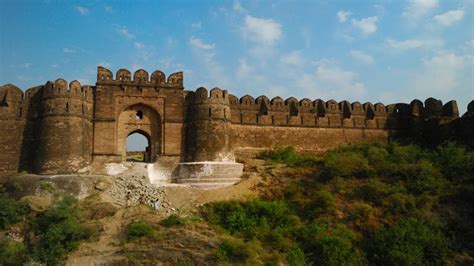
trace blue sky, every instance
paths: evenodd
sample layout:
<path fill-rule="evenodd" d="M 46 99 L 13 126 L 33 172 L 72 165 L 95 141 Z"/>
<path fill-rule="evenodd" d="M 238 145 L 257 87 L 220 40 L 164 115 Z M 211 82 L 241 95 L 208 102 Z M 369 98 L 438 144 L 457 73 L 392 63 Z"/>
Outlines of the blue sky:
<path fill-rule="evenodd" d="M 316 98 L 379 103 L 409 102 L 416 97 L 423 100 L 431 96 L 445 101 L 457 99 L 461 114 L 465 112 L 467 103 L 474 98 L 474 51 L 473 0 L 440 0 L 406 1 L 400 0 L 358 1 L 148 1 L 49 1 L 0 0 L 0 84 L 12 83 L 25 90 L 30 87 L 61 77 L 69 81 L 76 79 L 85 84 L 94 84 L 97 66 L 101 64 L 114 72 L 121 67 L 133 71 L 142 67 L 150 73 L 159 68 L 167 74 L 182 70 L 186 89 L 193 90 L 200 86 L 225 88 L 238 97 L 249 94 L 255 97 L 261 95 L 318 99 Z"/>

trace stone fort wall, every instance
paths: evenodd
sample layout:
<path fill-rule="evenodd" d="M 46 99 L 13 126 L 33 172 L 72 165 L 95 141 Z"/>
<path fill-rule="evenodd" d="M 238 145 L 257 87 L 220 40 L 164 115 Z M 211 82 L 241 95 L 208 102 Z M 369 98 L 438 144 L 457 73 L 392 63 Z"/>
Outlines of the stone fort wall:
<path fill-rule="evenodd" d="M 167 79 L 164 73 L 158 70 L 149 75 L 145 70 L 138 70 L 132 75 L 127 69 L 119 69 L 114 76 L 109 69 L 98 67 L 96 86 L 85 86 L 76 81 L 69 83 L 61 79 L 23 91 L 11 84 L 0 86 L 0 141 L 0 174 L 15 173 L 21 171 L 40 173 L 74 173 L 92 164 L 123 161 L 125 157 L 125 140 L 130 133 L 138 132 L 145 135 L 149 141 L 149 157 L 153 161 L 164 158 L 182 162 L 211 161 L 228 161 L 235 152 L 291 145 L 302 151 L 320 152 L 344 143 L 352 143 L 364 140 L 385 140 L 390 137 L 406 137 L 422 139 L 430 143 L 435 143 L 448 139 L 472 141 L 474 126 L 474 102 L 469 103 L 468 110 L 461 118 L 455 100 L 443 105 L 441 101 L 431 98 L 423 102 L 414 99 L 411 103 L 399 103 L 390 105 L 328 100 L 330 101 L 276 97 L 271 100 L 265 96 L 254 98 L 248 95 L 238 98 L 219 88 L 210 89 L 199 88 L 195 91 L 184 91 L 182 72 L 173 73 Z M 142 114 L 142 118 L 136 119 L 136 113 Z"/>

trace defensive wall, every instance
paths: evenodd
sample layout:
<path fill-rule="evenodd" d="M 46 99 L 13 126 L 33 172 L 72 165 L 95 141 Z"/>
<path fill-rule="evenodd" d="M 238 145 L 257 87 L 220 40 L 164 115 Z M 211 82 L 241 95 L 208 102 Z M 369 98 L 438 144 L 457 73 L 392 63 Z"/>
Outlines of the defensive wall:
<path fill-rule="evenodd" d="M 110 70 L 98 66 L 96 86 L 82 85 L 77 81 L 67 82 L 61 79 L 28 89 L 24 92 L 10 83 L 0 88 L 0 175 L 23 171 L 46 174 L 54 174 L 99 171 L 105 163 L 125 161 L 126 155 L 126 139 L 130 134 L 139 133 L 147 137 L 148 145 L 146 157 L 150 162 L 169 161 L 174 168 L 178 162 L 231 161 L 234 154 L 246 150 L 256 150 L 278 146 L 291 145 L 302 151 L 320 152 L 345 143 L 352 143 L 364 140 L 386 140 L 393 137 L 422 139 L 431 145 L 449 139 L 460 141 L 472 146 L 474 130 L 474 101 L 469 104 L 467 112 L 460 116 L 456 101 L 450 101 L 444 104 L 439 100 L 429 98 L 423 102 L 415 100 L 409 103 L 390 104 L 328 101 L 277 97 L 270 99 L 265 96 L 254 97 L 247 95 L 239 98 L 219 88 L 208 90 L 201 87 L 194 91 L 184 91 L 182 72 L 173 73 L 166 78 L 165 74 L 158 70 L 149 75 L 145 70 L 138 70 L 132 75 L 127 69 L 119 69 L 114 76 Z"/>

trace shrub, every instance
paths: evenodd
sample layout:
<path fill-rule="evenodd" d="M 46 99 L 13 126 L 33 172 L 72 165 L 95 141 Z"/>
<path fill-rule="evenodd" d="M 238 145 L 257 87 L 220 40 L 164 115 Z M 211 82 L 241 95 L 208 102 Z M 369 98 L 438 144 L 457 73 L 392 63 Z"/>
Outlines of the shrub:
<path fill-rule="evenodd" d="M 458 183 L 463 182 L 474 182 L 474 153 L 470 152 L 466 152 L 466 150 L 452 142 L 448 142 L 443 145 L 438 146 L 432 160 L 438 165 L 439 165 L 442 171 L 444 176 L 449 179 Z"/>
<path fill-rule="evenodd" d="M 19 202 L 12 199 L 4 198 L 0 198 L 0 229 L 5 229 L 7 225 L 13 224 L 22 220 L 25 216 L 25 215 L 29 213 L 30 209 L 27 204 L 28 203 L 23 202 Z"/>
<path fill-rule="evenodd" d="M 387 198 L 384 203 L 385 211 L 387 213 L 394 215 L 401 214 L 406 215 L 412 213 L 416 208 L 416 200 L 414 196 L 409 194 L 395 193 L 394 193 Z"/>
<path fill-rule="evenodd" d="M 254 243 L 247 242 L 247 243 L 239 239 L 230 239 L 222 241 L 218 248 L 214 253 L 214 258 L 219 262 L 244 263 L 248 262 L 254 258 L 255 258 L 256 254 L 260 249 L 258 245 Z"/>
<path fill-rule="evenodd" d="M 350 218 L 354 220 L 357 220 L 366 221 L 371 214 L 372 214 L 373 210 L 372 206 L 369 205 L 365 203 L 358 202 L 358 203 L 353 204 L 350 213 Z"/>
<path fill-rule="evenodd" d="M 186 220 L 183 218 L 177 215 L 173 214 L 164 219 L 160 222 L 161 225 L 166 227 L 181 226 L 186 224 Z"/>
<path fill-rule="evenodd" d="M 433 193 L 440 192 L 448 183 L 442 176 L 441 172 L 430 162 L 425 160 L 422 160 L 417 163 L 411 164 L 404 164 L 398 165 L 398 169 L 396 170 L 397 176 L 401 178 L 406 181 L 406 187 L 411 191 L 419 194 L 425 192 L 429 192 Z"/>
<path fill-rule="evenodd" d="M 313 167 L 319 164 L 321 160 L 320 158 L 314 155 L 306 154 L 298 154 L 292 145 L 287 147 L 278 148 L 260 153 L 259 158 L 270 160 L 277 163 L 283 163 L 290 167 Z"/>
<path fill-rule="evenodd" d="M 148 237 L 153 236 L 154 232 L 153 226 L 148 223 L 143 221 L 138 221 L 130 224 L 127 229 L 127 235 L 128 239 L 134 239 L 142 237 Z"/>
<path fill-rule="evenodd" d="M 361 186 L 357 187 L 353 190 L 353 196 L 358 199 L 360 199 L 376 204 L 381 204 L 382 200 L 388 195 L 392 193 L 394 189 L 388 184 L 376 179 L 370 179 L 367 183 Z"/>
<path fill-rule="evenodd" d="M 287 252 L 286 257 L 286 258 L 288 265 L 293 266 L 303 266 L 308 265 L 304 252 L 299 247 L 295 247 Z"/>
<path fill-rule="evenodd" d="M 364 178 L 372 176 L 375 174 L 375 170 L 369 166 L 368 160 L 361 154 L 354 152 L 339 152 L 329 152 L 324 158 L 324 162 L 325 170 L 326 174 L 330 177 L 339 177 L 346 178 L 353 177 Z"/>
<path fill-rule="evenodd" d="M 336 209 L 336 200 L 333 194 L 330 192 L 326 190 L 320 190 L 313 195 L 311 203 L 307 205 L 305 212 L 311 216 L 316 216 L 324 214 L 333 215 Z"/>
<path fill-rule="evenodd" d="M 39 241 L 35 245 L 34 255 L 36 259 L 47 264 L 55 264 L 65 256 L 70 251 L 76 248 L 80 241 L 88 238 L 92 231 L 79 223 L 79 215 L 76 201 L 71 197 L 66 197 L 60 202 L 37 217 L 33 222 L 34 229 Z"/>
<path fill-rule="evenodd" d="M 20 265 L 24 265 L 29 259 L 28 251 L 24 244 L 17 242 L 9 240 L 5 240 L 0 242 L 0 265 L 9 266 Z"/>
<path fill-rule="evenodd" d="M 300 241 L 301 245 L 309 257 L 310 261 L 322 265 L 357 265 L 362 264 L 364 258 L 360 250 L 354 246 L 355 237 L 352 231 L 342 224 L 337 224 L 333 227 L 331 227 L 326 223 L 314 223 L 304 228 L 303 228 L 299 234 L 301 238 Z"/>
<path fill-rule="evenodd" d="M 210 222 L 221 226 L 232 234 L 240 235 L 248 239 L 255 238 L 263 239 L 269 236 L 272 231 L 279 229 L 288 229 L 299 222 L 298 218 L 292 215 L 285 202 L 281 201 L 267 201 L 257 199 L 244 202 L 234 201 L 222 202 L 218 202 L 206 205 L 205 214 L 206 219 Z M 282 234 L 286 235 L 286 230 L 283 230 Z"/>
<path fill-rule="evenodd" d="M 416 265 L 429 264 L 427 265 L 443 264 L 443 260 L 448 252 L 448 240 L 439 229 L 415 218 L 405 218 L 396 225 L 392 227 L 382 229 L 376 233 L 369 244 L 368 249 L 369 258 L 372 263 L 383 265 Z"/>

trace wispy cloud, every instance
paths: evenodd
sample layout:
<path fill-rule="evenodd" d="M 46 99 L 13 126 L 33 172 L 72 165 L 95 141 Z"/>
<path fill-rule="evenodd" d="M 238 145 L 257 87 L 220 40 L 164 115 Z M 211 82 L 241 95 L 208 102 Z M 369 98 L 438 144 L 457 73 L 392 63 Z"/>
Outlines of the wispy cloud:
<path fill-rule="evenodd" d="M 33 64 L 29 62 L 21 64 L 18 66 L 21 68 L 27 69 L 31 68 L 31 67 Z"/>
<path fill-rule="evenodd" d="M 135 38 L 135 35 L 131 33 L 127 27 L 125 26 L 118 25 L 114 25 L 116 33 L 125 38 L 130 40 Z"/>
<path fill-rule="evenodd" d="M 80 14 L 81 15 L 83 15 L 84 16 L 89 14 L 90 12 L 91 11 L 87 8 L 83 6 L 77 6 L 75 7 L 76 9 Z"/>
<path fill-rule="evenodd" d="M 108 5 L 104 5 L 104 10 L 108 13 L 113 13 L 114 11 L 113 7 Z"/>
<path fill-rule="evenodd" d="M 137 49 L 143 49 L 145 46 L 143 43 L 139 42 L 134 42 L 134 47 Z"/>
<path fill-rule="evenodd" d="M 191 27 L 197 29 L 201 29 L 202 27 L 202 22 L 200 21 L 196 21 L 198 22 L 193 22 L 191 25 Z"/>
<path fill-rule="evenodd" d="M 363 18 L 359 20 L 357 19 L 352 19 L 352 25 L 362 31 L 362 33 L 363 33 L 367 35 L 371 34 L 377 31 L 378 16 L 373 16 L 371 17 Z"/>
<path fill-rule="evenodd" d="M 305 61 L 301 53 L 301 51 L 293 51 L 289 53 L 282 56 L 281 56 L 280 60 L 283 64 L 296 66 L 300 66 L 304 65 Z"/>
<path fill-rule="evenodd" d="M 443 26 L 449 26 L 463 19 L 465 13 L 463 8 L 459 8 L 461 9 L 451 10 L 446 12 L 438 15 L 434 16 L 434 20 L 438 23 Z"/>
<path fill-rule="evenodd" d="M 76 53 L 76 49 L 65 47 L 64 49 L 63 47 L 63 52 L 66 53 Z"/>
<path fill-rule="evenodd" d="M 438 7 L 438 0 L 409 0 L 406 5 L 402 14 L 403 17 L 408 19 L 413 22 L 425 16 L 434 10 Z"/>
<path fill-rule="evenodd" d="M 232 7 L 235 12 L 243 14 L 248 12 L 247 11 L 245 8 L 243 8 L 240 2 L 236 0 L 235 2 L 234 0 L 233 6 L 234 7 Z"/>
<path fill-rule="evenodd" d="M 338 11 L 336 15 L 337 15 L 338 21 L 342 23 L 346 22 L 348 18 L 351 14 L 351 12 L 342 10 L 341 10 L 339 11 Z"/>
<path fill-rule="evenodd" d="M 375 61 L 372 56 L 362 51 L 356 50 L 351 50 L 350 53 L 351 57 L 356 60 L 363 63 L 368 64 L 373 64 Z"/>
<path fill-rule="evenodd" d="M 210 44 L 206 43 L 200 39 L 193 36 L 191 36 L 190 40 L 189 38 L 189 43 L 192 47 L 205 50 L 209 50 L 214 49 L 215 45 L 214 44 Z"/>
<path fill-rule="evenodd" d="M 263 45 L 272 45 L 281 38 L 282 32 L 281 28 L 281 24 L 280 24 L 272 19 L 268 19 L 253 17 L 254 16 L 247 15 L 245 18 L 243 27 L 242 28 L 243 33 L 246 38 L 256 43 Z"/>
<path fill-rule="evenodd" d="M 402 51 L 419 48 L 422 47 L 433 47 L 437 48 L 443 46 L 443 42 L 444 41 L 435 39 L 431 40 L 411 39 L 410 39 L 399 41 L 390 38 L 385 40 L 388 46 L 392 49 L 399 50 L 397 51 Z"/>

